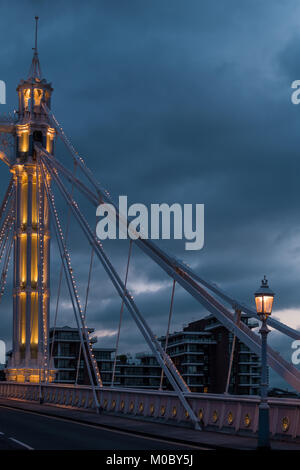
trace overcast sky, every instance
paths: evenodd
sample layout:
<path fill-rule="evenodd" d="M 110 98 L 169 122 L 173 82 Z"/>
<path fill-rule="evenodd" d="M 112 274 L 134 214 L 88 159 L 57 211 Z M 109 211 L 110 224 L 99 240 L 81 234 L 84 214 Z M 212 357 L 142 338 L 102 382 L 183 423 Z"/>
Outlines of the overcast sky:
<path fill-rule="evenodd" d="M 267 275 L 275 292 L 274 315 L 295 328 L 300 327 L 300 184 L 300 107 L 291 103 L 291 82 L 300 78 L 300 4 L 296 0 L 244 1 L 178 0 L 36 1 L 10 2 L 2 0 L 0 6 L 1 43 L 0 48 L 0 79 L 7 83 L 7 105 L 0 106 L 0 113 L 15 109 L 17 105 L 15 88 L 21 78 L 27 77 L 32 55 L 34 16 L 40 15 L 39 51 L 43 75 L 54 87 L 52 108 L 76 147 L 102 184 L 115 196 L 128 195 L 129 203 L 205 203 L 205 247 L 199 252 L 184 251 L 184 242 L 161 242 L 160 246 L 188 262 L 201 276 L 211 279 L 238 298 L 253 306 L 253 294 L 263 275 Z M 142 312 L 158 335 L 165 333 L 171 292 L 171 281 L 134 246 L 129 285 Z M 114 346 L 121 302 L 95 260 L 87 316 L 89 326 L 94 327 L 99 337 L 98 346 Z M 83 305 L 90 255 L 79 228 L 74 224 L 71 231 L 70 248 Z M 200 306 L 179 288 L 176 292 L 172 331 L 206 314 Z M 121 352 L 148 350 L 146 344 L 126 313 L 121 335 Z M 10 342 L 12 327 L 11 281 L 1 305 L 1 337 Z M 111 242 L 107 249 L 124 277 L 128 243 Z M 58 313 L 58 325 L 75 324 L 65 286 Z M 59 265 L 56 246 L 52 245 L 52 320 L 55 309 Z M 290 340 L 272 331 L 270 341 L 289 361 L 291 356 Z M 2 195 L 10 177 L 4 163 L 0 175 Z M 63 148 L 58 145 L 56 157 L 73 167 Z M 96 223 L 95 212 L 82 203 L 92 226 Z M 65 224 L 66 210 L 58 198 L 62 219 Z"/>

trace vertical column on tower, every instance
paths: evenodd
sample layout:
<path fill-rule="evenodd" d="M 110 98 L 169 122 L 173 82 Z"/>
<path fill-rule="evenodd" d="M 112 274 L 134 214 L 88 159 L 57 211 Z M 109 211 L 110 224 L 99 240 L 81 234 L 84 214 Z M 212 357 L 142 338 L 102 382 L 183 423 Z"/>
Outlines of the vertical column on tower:
<path fill-rule="evenodd" d="M 26 361 L 26 343 L 28 339 L 26 325 L 26 285 L 27 273 L 26 269 L 27 261 L 27 235 L 26 231 L 27 227 L 27 214 L 28 210 L 27 206 L 28 184 L 27 174 L 24 170 L 24 166 L 17 166 L 17 172 L 20 173 L 20 196 L 19 217 L 17 234 L 18 242 L 18 246 L 16 268 L 19 273 L 19 284 L 17 287 L 18 293 L 17 297 L 20 329 L 20 358 L 23 369 L 19 371 L 18 378 L 21 382 L 24 378 L 24 368 Z"/>
<path fill-rule="evenodd" d="M 14 169 L 13 174 L 16 191 L 15 219 L 14 226 L 14 260 L 13 283 L 13 321 L 14 325 L 13 327 L 14 335 L 12 359 L 12 364 L 10 365 L 14 368 L 20 363 L 23 346 L 22 339 L 25 340 L 24 334 L 22 337 L 21 310 L 20 300 L 21 288 L 20 263 L 21 241 L 21 216 L 22 218 L 21 209 L 22 185 L 22 165 L 17 165 Z"/>
<path fill-rule="evenodd" d="M 31 321 L 32 287 L 31 283 L 32 245 L 32 190 L 33 170 L 30 164 L 25 166 L 26 169 L 28 185 L 27 194 L 27 217 L 26 236 L 27 240 L 26 255 L 27 260 L 26 267 L 26 341 L 25 360 L 26 368 L 30 368 L 31 362 L 31 336 L 32 326 Z"/>

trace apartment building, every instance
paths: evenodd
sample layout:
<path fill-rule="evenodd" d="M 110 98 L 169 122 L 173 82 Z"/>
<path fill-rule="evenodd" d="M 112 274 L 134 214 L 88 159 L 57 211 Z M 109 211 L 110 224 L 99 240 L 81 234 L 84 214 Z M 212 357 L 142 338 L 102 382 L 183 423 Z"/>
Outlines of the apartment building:
<path fill-rule="evenodd" d="M 51 328 L 49 332 L 49 337 L 50 353 L 52 350 L 52 355 L 54 362 L 54 366 L 57 371 L 56 375 L 55 382 L 60 383 L 67 383 L 88 384 L 89 380 L 86 366 L 80 340 L 80 336 L 77 328 L 72 328 L 68 326 Z M 111 383 L 115 348 L 97 348 L 93 346 L 93 352 L 97 362 L 98 367 L 102 377 L 103 385 L 110 385 Z M 94 329 L 88 328 L 89 340 L 93 345 L 97 342 L 97 337 L 92 335 Z"/>
<path fill-rule="evenodd" d="M 214 316 L 210 315 L 203 319 L 190 323 L 180 331 L 169 335 L 167 351 L 192 391 L 197 392 L 225 393 L 233 341 L 233 336 Z M 249 348 L 236 338 L 231 371 L 228 392 L 234 394 L 254 395 L 259 393 L 260 381 L 260 358 L 251 352 Z M 259 324 L 243 314 L 240 320 L 251 328 L 255 328 Z M 166 337 L 160 337 L 161 345 L 165 347 Z"/>

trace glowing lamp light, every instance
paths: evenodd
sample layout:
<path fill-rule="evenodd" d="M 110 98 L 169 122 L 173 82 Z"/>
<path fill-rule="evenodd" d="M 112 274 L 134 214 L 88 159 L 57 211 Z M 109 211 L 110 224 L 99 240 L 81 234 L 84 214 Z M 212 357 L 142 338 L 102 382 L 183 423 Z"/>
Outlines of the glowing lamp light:
<path fill-rule="evenodd" d="M 275 296 L 274 292 L 269 288 L 267 277 L 265 275 L 260 287 L 255 293 L 255 298 L 256 308 L 258 316 L 265 320 L 271 315 L 274 297 Z"/>

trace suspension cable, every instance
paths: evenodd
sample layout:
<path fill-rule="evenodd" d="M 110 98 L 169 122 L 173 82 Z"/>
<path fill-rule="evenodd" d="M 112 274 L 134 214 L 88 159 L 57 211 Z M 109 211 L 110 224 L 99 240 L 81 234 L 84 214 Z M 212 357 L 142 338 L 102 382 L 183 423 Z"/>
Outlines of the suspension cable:
<path fill-rule="evenodd" d="M 93 390 L 95 389 L 94 381 L 92 376 L 89 362 L 84 342 L 83 336 L 84 336 L 89 354 L 89 357 L 94 371 L 96 382 L 99 387 L 102 387 L 102 383 L 97 364 L 91 349 L 86 325 L 74 277 L 72 268 L 70 255 L 64 241 L 63 235 L 55 204 L 54 197 L 45 177 L 43 165 L 41 165 L 42 173 L 48 201 L 55 224 L 54 223 L 56 237 L 58 242 L 60 253 L 62 259 L 68 287 L 72 303 L 74 306 L 74 311 L 80 337 L 90 380 Z M 95 392 L 95 403 L 98 403 L 97 397 Z M 76 310 L 75 304 L 78 306 Z M 77 309 L 79 314 L 77 316 Z M 74 303 L 74 297 L 76 302 Z"/>
<path fill-rule="evenodd" d="M 60 225 L 55 206 L 53 194 L 49 193 L 49 188 L 47 182 L 45 178 L 44 171 L 43 167 L 41 166 L 45 189 L 51 213 L 55 223 L 54 224 L 55 233 L 58 245 L 61 258 L 65 261 L 63 267 L 64 265 L 64 270 L 70 297 L 72 303 L 78 330 L 81 342 L 84 346 L 84 341 L 83 334 L 85 335 L 85 339 L 88 345 L 88 340 L 87 335 L 86 328 L 82 320 L 83 325 L 84 326 L 80 327 L 80 321 L 78 317 L 77 312 L 75 305 L 74 298 L 75 297 L 77 305 L 80 307 L 78 300 L 77 290 L 74 284 L 74 279 L 71 273 L 70 257 L 64 244 L 63 239 L 62 231 Z M 90 366 L 89 360 L 87 354 L 86 349 L 83 345 L 84 356 L 89 377 L 93 393 L 94 402 L 98 413 L 99 411 L 99 404 L 91 371 Z M 74 286 L 76 291 L 74 293 Z"/>
<path fill-rule="evenodd" d="M 0 251 L 1 251 L 5 242 L 5 236 L 7 233 L 7 227 L 11 224 L 12 216 L 12 208 L 14 207 L 15 201 L 15 191 L 13 190 L 10 195 L 10 203 L 8 211 L 3 221 L 2 225 L 0 229 L 0 244 L 1 246 Z"/>
<path fill-rule="evenodd" d="M 228 324 L 232 327 L 232 322 L 231 318 L 227 317 L 225 310 L 213 303 L 211 296 L 207 297 L 203 288 L 200 288 L 193 283 L 189 276 L 195 277 L 192 274 L 188 275 L 189 274 L 184 265 L 178 262 L 174 258 L 170 259 L 166 254 L 162 260 L 163 253 L 159 253 L 158 249 L 155 254 L 150 252 L 154 249 L 153 245 L 148 242 L 146 243 L 138 239 L 137 243 L 141 248 L 145 248 L 144 251 L 151 256 L 151 258 L 158 262 L 161 261 L 160 264 L 165 271 L 183 285 L 185 289 L 205 305 L 210 302 L 209 308 L 213 309 L 215 314 L 217 308 L 219 309 L 218 316 L 221 320 L 223 324 Z M 288 329 L 278 322 L 274 323 L 274 327 L 290 335 L 300 335 L 294 330 Z M 243 329 L 242 333 L 250 337 L 250 332 Z M 217 294 L 218 295 L 222 294 L 220 290 L 215 289 Z M 241 309 L 246 312 L 245 306 L 241 305 Z M 205 286 L 209 289 L 214 291 L 211 286 Z M 239 331 L 239 328 L 233 328 L 233 331 Z M 204 285 L 204 283 L 198 279 L 198 281 Z M 223 297 L 226 301 L 227 298 Z M 240 307 L 239 303 L 237 307 Z M 251 310 L 251 316 L 253 313 Z M 226 318 L 223 316 L 226 315 Z"/>
<path fill-rule="evenodd" d="M 98 257 L 116 289 L 119 294 L 124 300 L 126 306 L 132 315 L 145 339 L 153 352 L 162 368 L 164 368 L 167 377 L 177 393 L 178 397 L 186 411 L 188 412 L 194 424 L 196 429 L 200 429 L 199 421 L 193 410 L 184 395 L 184 392 L 189 392 L 189 388 L 171 359 L 163 349 L 155 336 L 139 311 L 133 299 L 133 297 L 126 288 L 124 296 L 124 285 L 105 253 L 99 240 L 93 234 L 85 218 L 79 210 L 78 205 L 66 190 L 59 177 L 57 171 L 54 171 L 48 160 L 40 153 L 40 156 L 47 169 L 57 184 L 66 201 L 70 206 L 78 222 L 88 239 L 90 243 L 94 248 Z"/>
<path fill-rule="evenodd" d="M 174 278 L 174 268 L 177 273 L 183 273 L 189 276 L 189 280 L 194 279 L 208 289 L 222 298 L 234 308 L 236 307 L 253 317 L 257 316 L 256 312 L 240 302 L 232 298 L 219 287 L 215 283 L 209 282 L 201 278 L 191 269 L 185 263 L 170 255 L 164 250 L 159 249 L 152 241 L 139 238 L 134 241 L 138 246 L 167 272 L 171 276 Z M 73 157 L 78 163 L 83 172 L 90 180 L 97 191 L 97 196 L 92 197 L 86 193 L 86 196 L 90 198 L 94 204 L 98 205 L 101 201 L 114 203 L 108 191 L 100 186 L 93 176 L 82 158 L 74 148 L 64 133 L 62 128 L 53 114 L 46 105 L 43 105 L 45 110 L 52 121 L 54 126 Z M 285 325 L 277 320 L 273 319 L 269 319 L 270 326 L 295 339 L 299 339 L 300 335 L 298 331 Z M 120 216 L 115 205 L 116 212 L 118 217 L 121 222 L 125 222 Z M 49 158 L 45 149 L 39 149 L 47 158 Z M 61 171 L 66 174 L 68 170 L 61 165 Z M 75 182 L 79 189 L 83 191 L 83 187 L 80 188 L 80 182 Z M 56 161 L 51 162 L 56 168 L 59 163 Z M 94 178 L 92 182 L 90 178 Z"/>
<path fill-rule="evenodd" d="M 53 357 L 53 354 L 55 338 L 56 329 L 58 314 L 58 310 L 60 298 L 61 289 L 62 281 L 63 267 L 63 263 L 62 261 L 61 265 L 59 277 L 58 289 L 57 296 L 55 313 L 54 318 L 54 324 L 52 336 L 52 340 L 50 356 L 50 362 Z M 67 244 L 69 232 L 70 218 L 71 212 L 69 207 L 68 206 L 67 213 L 67 220 L 64 240 L 65 238 L 65 244 Z M 76 172 L 77 164 L 78 163 L 74 162 L 74 166 L 73 173 L 75 177 Z M 74 187 L 74 183 L 72 181 L 71 193 L 73 194 Z"/>
<path fill-rule="evenodd" d="M 124 284 L 104 251 L 103 246 L 91 229 L 86 219 L 80 211 L 77 203 L 70 196 L 65 187 L 62 183 L 57 173 L 53 169 L 47 160 L 41 155 L 42 160 L 60 190 L 66 201 L 70 206 L 80 226 L 87 237 L 90 243 L 94 248 L 99 259 L 121 298 L 123 298 L 127 308 L 133 316 L 146 340 L 161 364 L 162 367 L 166 366 L 166 375 L 170 375 L 170 379 L 176 389 L 179 386 L 182 392 L 189 392 L 189 388 L 171 359 L 164 351 L 157 339 L 139 311 L 134 301 L 131 293 L 126 288 L 124 296 Z"/>
<path fill-rule="evenodd" d="M 124 291 L 120 310 L 119 323 L 116 341 L 115 351 L 115 355 L 114 359 L 112 377 L 111 385 L 113 388 L 114 384 L 116 367 L 117 357 L 119 347 L 120 333 L 122 321 L 124 306 L 124 302 L 125 292 L 127 288 L 127 282 L 128 278 L 129 266 L 132 250 L 132 240 L 130 239 L 129 249 L 128 256 L 124 286 Z"/>
<path fill-rule="evenodd" d="M 45 227 L 44 225 L 45 209 L 44 189 L 41 175 L 39 165 L 36 166 L 36 189 L 37 207 L 39 208 L 38 217 L 38 228 L 37 226 L 38 234 L 39 252 L 38 273 L 38 298 L 37 300 L 40 311 L 42 315 L 42 333 L 43 363 L 40 364 L 39 372 L 40 388 L 42 379 L 47 383 L 49 381 L 50 373 L 49 346 L 48 337 L 49 311 L 47 311 L 45 303 L 45 290 L 44 267 L 45 260 L 44 257 L 44 245 Z M 44 368 L 44 376 L 42 378 L 42 370 Z M 39 392 L 41 393 L 41 387 Z"/>
<path fill-rule="evenodd" d="M 10 181 L 7 189 L 3 200 L 0 209 L 0 221 L 2 217 L 2 216 L 5 211 L 9 200 L 12 194 L 13 191 L 14 193 L 14 185 L 13 176 Z"/>
<path fill-rule="evenodd" d="M 98 193 L 98 188 L 99 184 L 96 180 L 92 172 L 86 165 L 83 158 L 79 154 L 70 141 L 67 136 L 64 132 L 58 121 L 51 110 L 47 107 L 46 103 L 43 103 L 42 106 L 47 115 L 54 125 L 63 142 L 71 154 L 74 160 L 78 162 L 79 165 L 83 172 L 92 184 Z M 108 196 L 110 194 L 107 192 Z"/>
<path fill-rule="evenodd" d="M 9 229 L 10 235 L 10 239 L 7 246 L 6 250 L 6 254 L 5 256 L 0 279 L 0 303 L 1 301 L 4 293 L 7 280 L 7 275 L 11 256 L 11 252 L 13 244 L 13 239 L 14 241 L 12 228 L 13 226 L 13 221 Z"/>
<path fill-rule="evenodd" d="M 84 313 L 84 317 L 86 320 L 86 315 L 88 300 L 90 287 L 91 275 L 93 263 L 94 254 L 94 250 L 92 248 L 91 253 L 90 264 L 89 269 L 87 286 L 86 290 L 86 294 L 84 310 L 83 315 Z M 78 380 L 80 363 L 81 357 L 81 343 L 80 345 L 78 358 L 77 365 L 76 374 L 75 385 L 77 385 Z M 68 208 L 69 210 L 69 205 Z"/>
<path fill-rule="evenodd" d="M 120 296 L 123 298 L 126 306 L 132 315 L 146 340 L 157 359 L 159 363 L 165 370 L 166 375 L 176 391 L 180 400 L 198 429 L 199 425 L 198 420 L 190 406 L 184 397 L 183 392 L 188 392 L 189 389 L 170 357 L 166 354 L 148 325 L 142 316 L 133 300 L 133 297 L 126 288 L 124 296 L 124 285 L 108 258 L 104 251 L 101 243 L 93 233 L 87 221 L 80 211 L 76 202 L 70 196 L 65 187 L 62 183 L 56 171 L 54 171 L 48 161 L 41 155 L 42 160 L 58 186 L 66 201 L 70 206 L 78 222 L 88 239 L 90 243 L 95 249 L 97 255 L 107 273 Z"/>
<path fill-rule="evenodd" d="M 236 342 L 236 336 L 234 333 L 232 344 L 230 357 L 228 371 L 226 385 L 225 390 L 225 394 L 228 394 L 230 382 L 232 368 L 235 350 Z M 239 325 L 241 320 L 241 310 L 237 309 L 236 308 L 235 315 L 236 324 Z"/>
<path fill-rule="evenodd" d="M 5 229 L 2 234 L 1 246 L 0 251 L 0 263 L 1 263 L 5 249 L 9 235 L 9 234 L 13 227 L 14 223 L 14 210 L 12 209 L 11 208 L 9 214 L 8 212 L 7 223 Z"/>
<path fill-rule="evenodd" d="M 98 196 L 87 187 L 81 180 L 74 176 L 70 170 L 63 166 L 61 162 L 53 155 L 52 155 L 45 149 L 40 145 L 36 143 L 35 145 L 39 150 L 51 163 L 56 170 L 60 171 L 65 176 L 68 181 L 73 183 L 82 194 L 94 204 L 98 205 L 100 201 L 99 194 Z M 78 164 L 77 160 L 73 159 L 74 163 Z"/>
<path fill-rule="evenodd" d="M 153 352 L 161 367 L 165 369 L 165 373 L 168 379 L 174 388 L 180 401 L 192 420 L 196 429 L 201 429 L 198 419 L 186 398 L 183 392 L 190 392 L 189 388 L 171 359 L 163 349 L 155 336 L 139 311 L 134 301 L 132 296 L 126 288 L 124 291 L 124 285 L 104 251 L 101 243 L 93 233 L 87 221 L 80 211 L 78 205 L 66 190 L 58 175 L 48 163 L 41 154 L 42 160 L 58 186 L 66 201 L 70 206 L 78 222 L 88 239 L 90 243 L 95 249 L 97 255 L 107 273 L 120 296 L 124 301 L 127 308 L 132 315 L 149 346 Z"/>
<path fill-rule="evenodd" d="M 7 252 L 5 257 L 5 261 L 3 265 L 0 281 L 0 302 L 1 302 L 5 289 L 5 288 L 7 281 L 7 275 L 10 261 L 11 255 L 11 251 L 13 244 L 13 236 L 11 236 L 10 239 L 9 244 L 7 248 Z"/>
<path fill-rule="evenodd" d="M 165 343 L 164 351 L 167 352 L 167 351 L 169 336 L 171 322 L 173 311 L 173 304 L 175 291 L 176 281 L 175 278 L 173 281 L 170 306 L 168 321 L 166 336 Z M 161 373 L 161 374 L 159 390 L 162 390 L 163 384 L 164 372 L 162 368 Z"/>
<path fill-rule="evenodd" d="M 0 231 L 0 264 L 3 257 L 4 252 L 5 248 L 9 235 L 9 234 L 12 229 L 14 224 L 15 210 L 15 193 L 14 189 L 11 193 L 10 198 L 10 203 L 8 212 L 3 223 L 3 225 Z"/>

